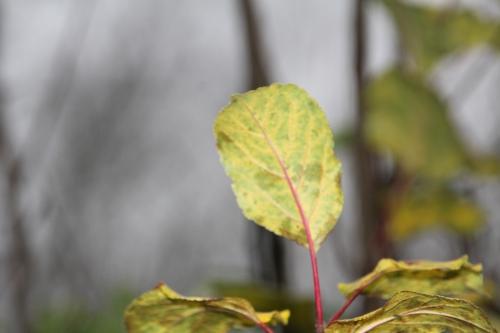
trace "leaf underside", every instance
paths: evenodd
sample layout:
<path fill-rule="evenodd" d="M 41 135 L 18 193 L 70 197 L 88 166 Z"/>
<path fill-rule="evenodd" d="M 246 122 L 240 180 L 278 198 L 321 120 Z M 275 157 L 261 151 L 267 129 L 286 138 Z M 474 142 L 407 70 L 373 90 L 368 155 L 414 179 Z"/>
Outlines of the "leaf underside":
<path fill-rule="evenodd" d="M 247 93 L 234 96 L 229 104 L 219 114 L 216 120 L 214 130 L 217 141 L 217 147 L 226 171 L 232 181 L 232 187 L 240 207 L 246 217 L 278 235 L 292 240 L 304 246 L 308 246 L 301 209 L 309 224 L 316 251 L 335 225 L 343 206 L 343 196 L 340 185 L 341 165 L 333 151 L 333 137 L 326 118 L 319 105 L 303 89 L 291 84 L 274 84 Z"/>
<path fill-rule="evenodd" d="M 418 293 L 404 291 L 396 294 L 381 308 L 369 313 L 352 319 L 336 321 L 326 329 L 324 333 L 364 333 L 368 332 L 375 333 L 417 333 L 421 332 L 450 333 L 488 333 L 497 332 L 483 314 L 480 309 L 467 301 L 440 296 L 434 296 Z"/>
<path fill-rule="evenodd" d="M 260 313 L 255 311 L 249 302 L 243 299 L 234 297 L 218 298 L 185 297 L 178 294 L 163 283 L 155 288 L 136 298 L 127 308 L 125 314 L 125 321 L 128 333 L 194 333 L 198 332 L 215 333 L 226 333 L 235 328 L 239 328 L 256 326 L 260 323 L 275 325 L 276 324 L 287 324 L 289 315 L 289 310 Z"/>
<path fill-rule="evenodd" d="M 397 293 L 402 291 L 423 292 L 430 294 L 449 296 L 467 296 L 477 294 L 485 294 L 483 286 L 482 266 L 479 264 L 474 265 L 469 262 L 467 255 L 455 260 L 443 262 L 437 262 L 421 260 L 408 262 L 389 259 L 381 259 L 372 272 L 351 283 L 343 283 L 339 284 L 339 291 L 346 296 L 350 295 L 360 288 L 363 289 L 363 294 L 380 297 L 388 299 Z"/>

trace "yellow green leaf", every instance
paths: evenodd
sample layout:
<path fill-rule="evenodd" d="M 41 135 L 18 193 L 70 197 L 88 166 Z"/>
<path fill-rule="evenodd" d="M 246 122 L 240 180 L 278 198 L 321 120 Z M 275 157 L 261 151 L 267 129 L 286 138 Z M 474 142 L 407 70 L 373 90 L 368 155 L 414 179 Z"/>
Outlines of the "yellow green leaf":
<path fill-rule="evenodd" d="M 447 107 L 425 82 L 418 77 L 398 70 L 391 70 L 372 82 L 367 90 L 367 101 L 369 110 L 365 125 L 365 135 L 374 148 L 382 152 L 390 152 L 406 171 L 436 178 L 446 178 L 454 175 L 463 169 L 466 161 L 466 152 L 447 115 Z"/>
<path fill-rule="evenodd" d="M 289 310 L 260 313 L 256 312 L 249 302 L 241 298 L 230 297 L 220 298 L 185 297 L 178 294 L 163 283 L 155 288 L 136 298 L 128 307 L 125 312 L 125 321 L 128 333 L 196 333 L 200 332 L 213 333 L 225 333 L 234 328 L 239 328 L 257 326 L 264 324 L 287 324 L 289 315 Z"/>
<path fill-rule="evenodd" d="M 500 157 L 493 155 L 480 155 L 478 156 L 471 156 L 469 159 L 469 164 L 472 171 L 480 176 L 491 176 L 496 177 L 500 176 Z"/>
<path fill-rule="evenodd" d="M 304 225 L 304 218 L 308 222 L 316 251 L 336 223 L 343 205 L 343 196 L 340 186 L 341 165 L 333 151 L 333 137 L 326 118 L 317 102 L 302 89 L 292 84 L 275 84 L 234 96 L 229 104 L 218 114 L 214 129 L 221 160 L 232 182 L 232 187 L 240 207 L 246 217 L 276 234 L 295 241 L 304 246 L 308 246 Z"/>
<path fill-rule="evenodd" d="M 472 234 L 484 225 L 485 219 L 483 212 L 475 203 L 460 196 L 447 189 L 441 188 L 427 189 L 421 190 L 415 189 L 401 196 L 394 198 L 392 204 L 393 208 L 388 223 L 388 233 L 393 240 L 400 241 L 405 239 L 419 232 L 432 228 L 443 227 L 459 234 L 467 236 Z"/>
<path fill-rule="evenodd" d="M 274 289 L 264 285 L 251 283 L 219 281 L 210 285 L 210 289 L 214 291 L 215 295 L 219 295 L 227 297 L 241 297 L 248 300 L 257 309 L 264 311 L 283 308 L 290 310 L 291 316 L 286 328 L 287 333 L 299 333 L 308 332 L 314 325 L 314 312 L 310 310 L 314 307 L 314 303 L 312 299 L 308 298 L 299 297 L 287 291 Z"/>
<path fill-rule="evenodd" d="M 324 333 L 368 333 L 404 333 L 417 333 L 421 332 L 432 333 L 456 332 L 467 333 L 494 333 L 495 329 L 478 307 L 464 300 L 404 291 L 394 295 L 383 307 L 364 315 L 352 319 L 336 321 L 327 327 Z"/>
<path fill-rule="evenodd" d="M 383 0 L 393 17 L 398 30 L 401 35 L 403 45 L 408 51 L 419 69 L 425 72 L 431 70 L 435 64 L 445 56 L 449 55 L 453 52 L 460 52 L 482 44 L 488 44 L 500 51 L 500 22 L 482 19 L 471 11 L 458 8 L 450 8 L 440 9 L 409 4 L 399 0 Z"/>
<path fill-rule="evenodd" d="M 473 265 L 468 260 L 468 256 L 464 256 L 455 260 L 443 262 L 437 262 L 420 260 L 407 262 L 405 261 L 397 261 L 390 259 L 381 259 L 372 272 L 351 283 L 340 283 L 338 287 L 342 294 L 349 296 L 359 290 L 364 294 L 372 296 L 376 296 L 388 299 L 398 292 L 403 291 L 424 292 L 428 294 L 432 294 L 448 296 L 466 296 L 470 294 L 484 294 L 483 284 L 482 267 L 480 264 Z"/>

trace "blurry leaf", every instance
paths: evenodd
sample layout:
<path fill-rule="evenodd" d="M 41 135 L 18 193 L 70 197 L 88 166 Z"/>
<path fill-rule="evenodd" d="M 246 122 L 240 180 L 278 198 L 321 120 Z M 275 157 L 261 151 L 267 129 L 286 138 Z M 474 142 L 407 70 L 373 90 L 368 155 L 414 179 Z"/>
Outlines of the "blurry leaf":
<path fill-rule="evenodd" d="M 424 292 L 427 294 L 432 294 L 448 296 L 462 296 L 470 294 L 484 294 L 482 271 L 482 267 L 480 264 L 474 265 L 469 262 L 467 255 L 455 260 L 444 262 L 437 262 L 420 260 L 407 262 L 403 261 L 397 261 L 390 259 L 381 259 L 372 272 L 351 283 L 341 283 L 338 287 L 341 293 L 347 297 L 354 293 L 359 289 L 362 289 L 362 294 L 373 296 L 377 296 L 386 299 L 391 297 L 396 293 L 402 291 Z"/>
<path fill-rule="evenodd" d="M 350 332 L 363 333 L 370 332 L 374 333 L 431 332 L 439 333 L 450 332 L 491 333 L 496 331 L 479 308 L 468 302 L 463 300 L 404 291 L 394 295 L 383 307 L 364 315 L 352 319 L 336 321 L 326 329 L 324 333 L 337 333 Z"/>
<path fill-rule="evenodd" d="M 498 156 L 490 155 L 484 156 L 478 156 L 469 158 L 469 163 L 471 171 L 472 171 L 480 176 L 500 176 L 500 159 Z"/>
<path fill-rule="evenodd" d="M 434 188 L 423 191 L 413 190 L 405 194 L 394 199 L 392 212 L 388 224 L 388 233 L 391 238 L 395 240 L 403 240 L 421 231 L 432 228 L 440 227 L 444 227 L 454 232 L 464 235 L 470 235 L 477 231 L 485 222 L 485 218 L 480 207 L 475 204 L 445 188 Z"/>
<path fill-rule="evenodd" d="M 500 330 L 500 316 L 498 312 L 486 312 L 489 319 L 492 325 L 497 331 Z"/>
<path fill-rule="evenodd" d="M 355 143 L 356 137 L 353 129 L 351 128 L 346 128 L 336 133 L 335 140 L 335 145 L 337 149 L 342 149 L 349 148 Z"/>
<path fill-rule="evenodd" d="M 447 116 L 447 107 L 431 89 L 421 80 L 417 77 L 397 70 L 393 70 L 386 73 L 371 83 L 367 90 L 367 103 L 370 110 L 367 114 L 365 133 L 369 142 L 378 150 L 391 152 L 403 168 L 411 173 L 418 173 L 430 177 L 450 177 L 460 171 L 465 163 L 465 153 L 462 145 Z"/>
<path fill-rule="evenodd" d="M 336 223 L 343 205 L 343 196 L 340 186 L 341 165 L 333 153 L 333 137 L 326 118 L 319 105 L 303 90 L 294 85 L 273 84 L 244 94 L 234 96 L 229 104 L 219 114 L 216 120 L 214 129 L 217 140 L 217 146 L 226 172 L 232 180 L 232 186 L 238 202 L 246 217 L 269 230 L 279 235 L 295 241 L 307 248 L 307 240 L 299 209 L 303 209 L 304 215 L 308 220 L 316 251 Z"/>
<path fill-rule="evenodd" d="M 286 329 L 286 333 L 301 333 L 306 332 L 312 327 L 314 327 L 314 318 L 313 303 L 312 299 L 306 298 L 300 298 L 283 291 L 281 291 L 258 284 L 252 283 L 217 282 L 210 285 L 211 289 L 218 295 L 226 297 L 241 297 L 248 300 L 258 311 L 269 311 L 273 309 L 285 308 L 290 310 L 291 316 Z"/>
<path fill-rule="evenodd" d="M 133 301 L 128 307 L 125 313 L 126 326 L 129 333 L 188 333 L 193 332 L 224 333 L 233 328 L 237 328 L 257 326 L 261 323 L 274 325 L 288 323 L 289 311 L 274 311 L 267 313 L 257 313 L 247 300 L 239 298 L 213 298 L 187 297 L 181 296 L 164 284 L 161 284 L 154 289 L 145 293 Z"/>
<path fill-rule="evenodd" d="M 387 7 L 394 18 L 396 26 L 402 37 L 402 42 L 413 57 L 419 70 L 430 71 L 439 60 L 453 52 L 462 51 L 479 45 L 488 43 L 493 47 L 500 51 L 500 22 L 483 20 L 471 11 L 455 8 L 441 9 L 412 5 L 399 0 L 383 0 Z"/>

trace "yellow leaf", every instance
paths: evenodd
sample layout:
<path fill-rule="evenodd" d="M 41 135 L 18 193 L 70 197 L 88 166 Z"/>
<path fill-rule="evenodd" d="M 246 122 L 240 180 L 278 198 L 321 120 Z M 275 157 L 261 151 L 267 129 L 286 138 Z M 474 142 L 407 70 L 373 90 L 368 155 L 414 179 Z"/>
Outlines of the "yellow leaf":
<path fill-rule="evenodd" d="M 434 296 L 418 293 L 404 291 L 394 295 L 382 308 L 361 316 L 352 319 L 336 321 L 327 327 L 325 333 L 406 333 L 418 333 L 422 332 L 431 333 L 455 332 L 468 333 L 492 333 L 496 331 L 480 309 L 467 301 L 439 296 Z"/>
<path fill-rule="evenodd" d="M 302 88 L 289 84 L 275 84 L 232 97 L 231 102 L 219 114 L 216 120 L 214 130 L 221 159 L 227 173 L 232 181 L 232 187 L 240 207 L 246 217 L 278 235 L 295 241 L 304 246 L 308 246 L 304 225 L 304 218 L 308 222 L 316 251 L 336 223 L 343 205 L 343 196 L 340 186 L 341 165 L 335 156 L 333 150 L 333 137 L 326 118 L 319 105 Z"/>
<path fill-rule="evenodd" d="M 287 324 L 289 316 L 289 310 L 257 313 L 248 301 L 236 297 L 216 298 L 185 297 L 178 294 L 163 283 L 152 290 L 145 293 L 134 300 L 127 308 L 125 314 L 125 321 L 128 333 L 196 333 L 200 332 L 213 333 L 225 333 L 235 328 L 258 326 L 262 324 Z"/>
<path fill-rule="evenodd" d="M 361 289 L 363 294 L 380 297 L 387 299 L 391 297 L 396 293 L 402 291 L 424 292 L 428 294 L 432 294 L 448 296 L 467 296 L 470 294 L 484 294 L 483 284 L 482 267 L 480 264 L 474 265 L 469 262 L 467 255 L 455 260 L 444 262 L 437 262 L 421 260 L 408 262 L 389 259 L 381 259 L 372 272 L 351 283 L 340 283 L 338 287 L 342 294 L 347 297 Z"/>
<path fill-rule="evenodd" d="M 481 209 L 475 203 L 457 195 L 449 190 L 442 188 L 434 188 L 423 191 L 413 190 L 406 194 L 393 199 L 393 209 L 388 224 L 388 233 L 393 240 L 401 241 L 421 231 L 438 227 L 444 227 L 454 232 L 464 235 L 471 235 L 484 225 L 485 219 Z"/>

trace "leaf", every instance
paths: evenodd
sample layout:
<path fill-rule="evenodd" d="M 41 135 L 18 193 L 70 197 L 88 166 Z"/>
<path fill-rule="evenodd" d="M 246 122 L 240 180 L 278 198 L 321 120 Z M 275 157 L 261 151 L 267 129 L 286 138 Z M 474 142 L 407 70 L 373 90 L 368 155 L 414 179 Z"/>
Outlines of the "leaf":
<path fill-rule="evenodd" d="M 271 288 L 261 284 L 236 282 L 228 282 L 220 281 L 210 285 L 216 295 L 227 296 L 231 297 L 238 296 L 247 299 L 256 308 L 260 310 L 266 311 L 277 308 L 283 308 L 290 309 L 291 316 L 286 328 L 286 333 L 299 333 L 308 332 L 314 325 L 314 312 L 310 310 L 314 307 L 313 299 L 298 297 L 288 292 Z"/>
<path fill-rule="evenodd" d="M 480 176 L 492 177 L 496 177 L 500 176 L 500 157 L 493 155 L 481 155 L 479 156 L 474 156 L 469 158 L 470 167 L 472 171 Z"/>
<path fill-rule="evenodd" d="M 339 333 L 348 332 L 365 333 L 369 332 L 374 333 L 430 332 L 441 333 L 447 332 L 488 333 L 496 332 L 488 320 L 478 307 L 466 301 L 440 296 L 434 296 L 418 293 L 404 291 L 394 295 L 383 307 L 364 315 L 348 320 L 339 320 L 328 326 L 324 333 Z"/>
<path fill-rule="evenodd" d="M 437 262 L 420 260 L 408 262 L 389 259 L 381 259 L 372 272 L 351 283 L 341 283 L 338 287 L 341 293 L 347 297 L 354 293 L 359 289 L 362 289 L 362 293 L 371 296 L 377 296 L 387 299 L 391 297 L 396 293 L 403 291 L 424 292 L 427 294 L 432 294 L 448 296 L 462 296 L 470 294 L 484 294 L 482 271 L 482 267 L 480 264 L 474 265 L 469 262 L 467 255 L 455 260 L 444 262 Z"/>
<path fill-rule="evenodd" d="M 439 178 L 449 178 L 456 174 L 463 169 L 466 162 L 466 152 L 447 115 L 447 106 L 419 77 L 397 70 L 391 70 L 372 82 L 368 88 L 366 94 L 369 111 L 367 115 L 365 126 L 365 136 L 375 149 L 384 152 L 390 152 L 408 173 L 418 173 L 428 177 Z"/>
<path fill-rule="evenodd" d="M 335 225 L 343 206 L 343 196 L 340 186 L 341 165 L 333 151 L 333 137 L 326 118 L 319 105 L 302 88 L 289 84 L 275 84 L 232 97 L 231 102 L 219 114 L 216 120 L 214 129 L 221 160 L 229 177 L 239 205 L 246 217 L 276 234 L 295 241 L 304 246 L 308 246 L 301 210 L 309 225 L 316 251 Z"/>
<path fill-rule="evenodd" d="M 482 44 L 488 44 L 500 52 L 500 22 L 484 20 L 469 10 L 454 8 L 440 9 L 413 5 L 397 0 L 384 0 L 386 6 L 393 17 L 398 30 L 401 34 L 403 46 L 408 50 L 416 64 L 418 69 L 424 72 L 428 72 L 444 57 L 454 52 L 460 52 Z"/>
<path fill-rule="evenodd" d="M 467 236 L 472 234 L 485 224 L 485 218 L 481 209 L 475 203 L 464 198 L 445 188 L 434 188 L 436 189 L 417 190 L 413 190 L 401 196 L 394 198 L 392 205 L 393 209 L 388 223 L 388 234 L 393 240 L 400 241 L 405 239 L 421 231 L 432 228 L 440 227 L 444 227 L 459 234 Z"/>
<path fill-rule="evenodd" d="M 145 293 L 133 301 L 126 310 L 125 315 L 126 328 L 129 333 L 195 333 L 199 332 L 214 333 L 227 333 L 233 328 L 237 328 L 257 326 L 264 324 L 287 324 L 289 315 L 289 310 L 263 313 L 257 313 L 248 301 L 240 298 L 213 298 L 187 297 L 181 296 L 164 284 L 160 284 L 152 290 Z"/>

